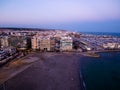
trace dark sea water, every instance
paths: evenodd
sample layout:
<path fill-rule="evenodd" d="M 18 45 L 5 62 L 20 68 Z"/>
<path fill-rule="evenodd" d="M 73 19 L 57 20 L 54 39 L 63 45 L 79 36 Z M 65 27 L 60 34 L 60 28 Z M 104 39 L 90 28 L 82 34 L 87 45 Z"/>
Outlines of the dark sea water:
<path fill-rule="evenodd" d="M 110 33 L 106 32 L 84 32 L 82 33 L 87 34 L 100 35 L 108 35 L 118 37 L 120 37 L 120 33 L 114 33 L 108 32 Z"/>
<path fill-rule="evenodd" d="M 86 89 L 89 90 L 120 90 L 120 52 L 111 52 L 107 53 L 100 53 L 100 58 L 84 57 L 81 58 L 80 69 L 82 73 L 83 77 L 83 79 L 86 85 Z"/>

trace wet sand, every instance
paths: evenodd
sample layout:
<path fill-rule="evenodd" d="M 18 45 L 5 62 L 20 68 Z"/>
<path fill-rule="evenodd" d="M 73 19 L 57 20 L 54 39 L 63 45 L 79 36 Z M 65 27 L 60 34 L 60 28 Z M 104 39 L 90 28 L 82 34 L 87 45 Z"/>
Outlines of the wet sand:
<path fill-rule="evenodd" d="M 80 84 L 79 69 L 79 56 L 74 54 L 62 54 L 48 53 L 44 53 L 42 59 L 34 63 L 33 64 L 33 65 L 28 68 L 11 79 L 6 82 L 6 90 L 81 90 Z M 38 53 L 34 55 L 36 55 L 36 56 L 40 56 L 39 55 Z"/>

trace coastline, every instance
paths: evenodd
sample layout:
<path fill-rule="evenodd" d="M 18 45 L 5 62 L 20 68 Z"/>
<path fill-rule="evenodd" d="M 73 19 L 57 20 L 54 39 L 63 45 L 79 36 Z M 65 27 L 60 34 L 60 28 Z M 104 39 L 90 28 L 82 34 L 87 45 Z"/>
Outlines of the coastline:
<path fill-rule="evenodd" d="M 101 51 L 92 51 L 81 53 L 80 54 L 84 56 L 90 57 L 99 58 L 100 57 L 99 53 L 103 53 L 107 52 L 105 53 L 110 52 L 120 52 L 120 50 L 103 50 Z"/>
<path fill-rule="evenodd" d="M 120 50 L 103 50 L 101 51 L 95 51 L 95 53 L 99 53 L 110 52 L 120 52 Z"/>
<path fill-rule="evenodd" d="M 27 68 L 23 71 L 7 81 L 7 88 L 9 88 L 9 90 L 20 90 L 24 88 L 26 89 L 33 90 L 35 89 L 33 89 L 27 88 L 30 87 L 32 88 L 35 87 L 37 88 L 34 90 L 39 90 L 39 89 L 43 90 L 48 90 L 48 88 L 52 88 L 56 90 L 61 90 L 62 87 L 62 90 L 86 90 L 85 82 L 84 81 L 82 75 L 81 77 L 82 71 L 80 69 L 81 57 L 85 56 L 83 54 L 83 53 L 68 52 L 58 53 L 54 53 L 48 52 L 42 53 L 38 52 L 36 53 L 32 53 L 32 57 L 36 57 L 40 59 L 38 61 L 33 63 L 31 66 Z M 93 53 L 98 53 L 98 54 L 102 51 L 96 51 Z M 22 80 L 22 81 L 17 84 L 16 84 L 18 80 Z M 112 50 L 106 51 L 106 50 L 103 52 L 110 52 L 114 50 Z M 89 56 L 87 57 L 93 57 L 97 58 L 93 55 Z M 28 85 L 32 83 L 33 81 L 33 85 L 30 86 Z M 21 84 L 24 83 L 25 85 Z M 26 81 L 24 81 L 25 78 Z M 116 51 L 118 51 L 117 49 Z M 29 73 L 29 77 L 28 75 Z M 35 74 L 35 78 L 34 76 Z"/>

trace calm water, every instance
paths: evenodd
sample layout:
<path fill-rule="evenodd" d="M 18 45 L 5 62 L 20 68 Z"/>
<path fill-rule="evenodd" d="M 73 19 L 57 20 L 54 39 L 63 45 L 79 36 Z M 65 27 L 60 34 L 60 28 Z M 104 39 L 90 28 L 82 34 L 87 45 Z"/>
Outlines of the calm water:
<path fill-rule="evenodd" d="M 84 57 L 81 58 L 81 62 L 80 65 L 81 63 L 80 67 L 82 68 L 80 68 L 82 72 L 83 78 L 85 82 L 87 90 L 120 90 L 120 52 L 110 52 L 108 53 L 100 53 L 100 58 Z"/>
<path fill-rule="evenodd" d="M 82 33 L 87 34 L 100 35 L 108 35 L 116 37 L 120 37 L 120 33 L 112 33 L 108 32 L 110 33 L 106 32 L 84 32 Z"/>

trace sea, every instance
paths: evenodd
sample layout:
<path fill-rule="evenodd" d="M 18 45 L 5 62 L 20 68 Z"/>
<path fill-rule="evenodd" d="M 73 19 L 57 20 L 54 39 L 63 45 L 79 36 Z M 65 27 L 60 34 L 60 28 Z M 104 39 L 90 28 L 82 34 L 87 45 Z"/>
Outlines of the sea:
<path fill-rule="evenodd" d="M 120 37 L 120 33 L 107 32 L 82 32 L 80 33 L 86 34 L 99 35 L 107 35 L 116 37 Z"/>
<path fill-rule="evenodd" d="M 100 56 L 99 58 L 89 57 L 81 57 L 80 60 L 80 72 L 82 75 L 83 82 L 82 80 L 82 82 L 84 86 L 84 90 L 120 90 L 120 52 L 103 52 L 105 53 L 100 53 L 99 52 Z M 120 37 L 120 34 L 114 33 L 113 35 L 108 33 L 106 34 L 104 32 L 104 35 L 109 35 Z M 102 35 L 98 33 L 97 33 L 96 35 Z"/>

